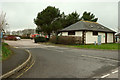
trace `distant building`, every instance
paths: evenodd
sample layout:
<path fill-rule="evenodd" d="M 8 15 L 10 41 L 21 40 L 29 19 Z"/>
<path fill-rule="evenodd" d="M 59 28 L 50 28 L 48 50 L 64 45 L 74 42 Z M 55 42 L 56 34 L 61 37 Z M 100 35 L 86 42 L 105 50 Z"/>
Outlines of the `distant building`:
<path fill-rule="evenodd" d="M 28 35 L 32 34 L 35 34 L 35 29 L 25 29 L 23 30 L 22 31 L 23 35 L 25 35 L 30 34 Z"/>
<path fill-rule="evenodd" d="M 6 30 L 4 34 L 5 35 L 11 35 L 12 33 L 11 32 Z"/>
<path fill-rule="evenodd" d="M 12 31 L 12 35 L 17 35 L 16 31 Z"/>
<path fill-rule="evenodd" d="M 24 29 L 24 30 L 12 31 L 12 35 L 14 35 L 23 36 L 21 35 L 27 36 L 31 34 L 35 34 L 35 32 L 36 34 L 35 29 Z"/>
<path fill-rule="evenodd" d="M 85 44 L 92 44 L 96 42 L 97 44 L 98 42 L 98 41 L 102 43 L 114 43 L 115 41 L 115 31 L 112 30 L 102 25 L 95 22 L 85 21 L 80 21 L 67 27 L 61 30 L 60 31 L 61 35 L 64 36 L 77 36 L 82 38 L 82 43 Z"/>

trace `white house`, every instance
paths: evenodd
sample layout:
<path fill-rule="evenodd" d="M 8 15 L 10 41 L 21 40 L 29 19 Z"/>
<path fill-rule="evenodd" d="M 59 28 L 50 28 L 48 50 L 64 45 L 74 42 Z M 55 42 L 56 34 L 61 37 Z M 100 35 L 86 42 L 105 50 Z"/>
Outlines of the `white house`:
<path fill-rule="evenodd" d="M 100 43 L 114 43 L 115 41 L 115 36 L 114 38 L 115 34 L 115 31 L 112 30 L 100 24 L 95 22 L 85 21 L 80 21 L 67 27 L 61 30 L 60 31 L 61 35 L 64 36 L 77 36 L 82 38 L 82 43 L 85 44 L 92 44 L 96 42 L 97 44 L 99 40 Z"/>

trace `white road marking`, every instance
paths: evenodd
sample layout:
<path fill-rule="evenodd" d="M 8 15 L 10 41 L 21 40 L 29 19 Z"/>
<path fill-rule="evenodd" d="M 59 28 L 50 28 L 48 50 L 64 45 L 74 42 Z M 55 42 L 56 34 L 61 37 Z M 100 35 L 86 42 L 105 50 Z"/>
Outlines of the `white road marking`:
<path fill-rule="evenodd" d="M 104 78 L 110 75 L 111 74 L 107 74 L 103 76 L 100 78 Z"/>
<path fill-rule="evenodd" d="M 118 72 L 118 70 L 117 70 L 111 73 L 113 73 L 114 74 Z"/>
<path fill-rule="evenodd" d="M 55 50 L 52 49 L 44 48 L 45 49 L 53 51 L 62 52 L 64 51 L 57 50 L 53 49 Z"/>
<path fill-rule="evenodd" d="M 87 57 L 98 59 L 111 61 L 118 62 L 120 62 L 120 61 L 111 59 L 99 57 L 92 56 L 86 55 L 82 55 L 80 56 Z"/>
<path fill-rule="evenodd" d="M 54 46 L 45 46 L 48 47 L 56 47 Z"/>
<path fill-rule="evenodd" d="M 20 48 L 18 47 L 13 47 L 16 48 Z"/>
<path fill-rule="evenodd" d="M 102 76 L 99 78 L 109 78 L 109 76 L 114 74 L 118 73 L 118 70 L 114 70 L 114 71 L 108 74 Z M 116 76 L 116 78 L 117 78 L 117 77 Z"/>

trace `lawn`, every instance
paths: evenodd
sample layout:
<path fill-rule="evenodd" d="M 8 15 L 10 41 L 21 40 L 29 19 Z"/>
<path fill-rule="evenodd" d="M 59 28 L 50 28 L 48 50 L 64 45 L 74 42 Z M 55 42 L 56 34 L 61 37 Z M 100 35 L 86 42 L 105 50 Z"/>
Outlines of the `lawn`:
<path fill-rule="evenodd" d="M 10 56 L 12 53 L 11 49 L 10 51 L 10 46 L 6 43 L 2 43 L 2 60 L 6 60 L 9 56 L 10 58 Z"/>
<path fill-rule="evenodd" d="M 97 45 L 92 44 L 82 45 L 66 45 L 60 44 L 56 44 L 49 42 L 44 42 L 46 43 L 41 43 L 39 44 L 51 45 L 65 47 L 71 47 L 75 48 L 88 49 L 95 49 L 108 50 L 118 50 L 118 43 L 111 43 L 98 45 L 96 44 Z M 119 46 L 120 46 L 120 45 L 119 44 Z"/>
<path fill-rule="evenodd" d="M 118 43 L 110 43 L 112 44 L 107 44 L 95 45 L 94 44 L 88 45 L 72 45 L 71 47 L 79 48 L 90 49 L 97 49 L 110 50 L 118 50 Z"/>

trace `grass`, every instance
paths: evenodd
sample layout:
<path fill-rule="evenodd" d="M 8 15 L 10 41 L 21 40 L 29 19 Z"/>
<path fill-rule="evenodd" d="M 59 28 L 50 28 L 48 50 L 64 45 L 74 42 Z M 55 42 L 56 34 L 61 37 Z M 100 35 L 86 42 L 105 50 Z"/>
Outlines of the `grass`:
<path fill-rule="evenodd" d="M 10 46 L 6 43 L 2 43 L 2 60 L 6 60 L 9 56 L 10 58 L 10 56 L 12 53 L 11 49 L 10 51 Z"/>
<path fill-rule="evenodd" d="M 81 48 L 84 49 L 82 48 L 87 49 L 97 49 L 110 50 L 118 50 L 118 43 L 109 43 L 111 44 L 107 44 L 95 45 L 94 44 L 88 45 L 74 45 L 70 47 L 74 47 L 77 48 Z"/>
<path fill-rule="evenodd" d="M 84 49 L 94 49 L 107 50 L 118 50 L 118 43 L 111 43 L 98 45 L 91 44 L 87 45 L 67 45 L 59 44 L 55 44 L 48 42 L 46 43 L 41 43 L 39 44 L 52 45 L 57 46 L 70 47 Z"/>

